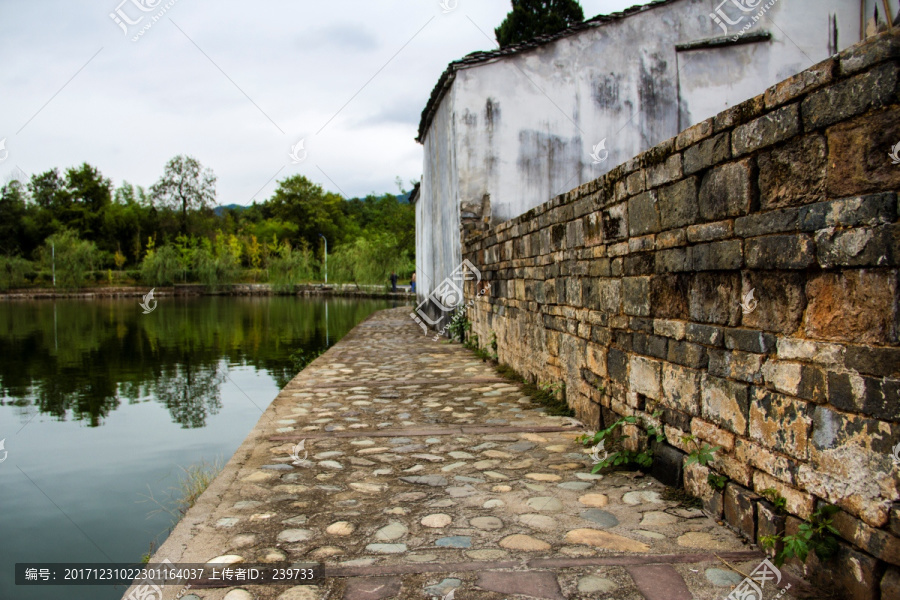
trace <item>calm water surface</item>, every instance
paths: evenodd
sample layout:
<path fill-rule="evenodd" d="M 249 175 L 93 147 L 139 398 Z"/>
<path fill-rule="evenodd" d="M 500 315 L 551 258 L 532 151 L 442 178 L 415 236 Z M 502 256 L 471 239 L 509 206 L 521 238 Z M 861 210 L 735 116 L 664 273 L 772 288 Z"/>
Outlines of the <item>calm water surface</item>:
<path fill-rule="evenodd" d="M 183 468 L 203 461 L 225 463 L 260 418 L 261 413 L 296 372 L 297 352 L 313 353 L 327 348 L 373 311 L 392 306 L 388 301 L 372 300 L 229 297 L 161 298 L 155 311 L 145 316 L 135 299 L 0 302 L 0 440 L 6 439 L 0 454 L 0 506 L 0 599 L 101 600 L 120 598 L 125 588 L 101 586 L 15 587 L 13 572 L 15 562 L 139 562 L 152 545 L 163 543 L 174 521 L 160 506 L 175 510 L 174 492 Z"/>

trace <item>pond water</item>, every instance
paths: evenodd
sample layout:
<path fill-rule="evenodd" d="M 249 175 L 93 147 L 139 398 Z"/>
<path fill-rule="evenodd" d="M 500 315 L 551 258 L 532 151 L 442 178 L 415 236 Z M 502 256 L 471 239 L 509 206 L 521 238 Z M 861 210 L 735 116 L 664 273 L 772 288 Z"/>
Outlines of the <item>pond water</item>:
<path fill-rule="evenodd" d="M 308 299 L 289 297 L 162 297 L 153 313 L 143 314 L 136 298 L 119 299 L 0 302 L 0 440 L 5 440 L 0 461 L 0 599 L 119 599 L 125 587 L 100 586 L 30 587 L 13 585 L 16 562 L 140 562 L 143 555 L 164 542 L 175 520 L 169 512 L 178 510 L 175 491 L 184 468 L 204 462 L 224 465 L 257 422 L 263 411 L 298 370 L 297 359 L 328 348 L 373 311 L 395 305 L 384 300 Z"/>

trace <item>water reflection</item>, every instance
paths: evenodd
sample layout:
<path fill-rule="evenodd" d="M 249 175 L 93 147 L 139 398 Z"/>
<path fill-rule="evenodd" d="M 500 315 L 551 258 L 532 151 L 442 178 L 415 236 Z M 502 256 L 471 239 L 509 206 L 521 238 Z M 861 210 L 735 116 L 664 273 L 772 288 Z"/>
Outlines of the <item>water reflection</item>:
<path fill-rule="evenodd" d="M 157 310 L 144 316 L 136 299 L 72 300 L 0 303 L 0 405 L 18 405 L 23 424 L 36 410 L 60 420 L 72 419 L 97 428 L 122 403 L 158 402 L 166 407 L 174 421 L 184 428 L 204 427 L 208 417 L 221 410 L 220 389 L 231 367 L 241 365 L 267 371 L 281 388 L 296 374 L 289 354 L 296 350 L 319 352 L 384 302 L 341 299 L 324 301 L 298 298 L 161 298 Z"/>

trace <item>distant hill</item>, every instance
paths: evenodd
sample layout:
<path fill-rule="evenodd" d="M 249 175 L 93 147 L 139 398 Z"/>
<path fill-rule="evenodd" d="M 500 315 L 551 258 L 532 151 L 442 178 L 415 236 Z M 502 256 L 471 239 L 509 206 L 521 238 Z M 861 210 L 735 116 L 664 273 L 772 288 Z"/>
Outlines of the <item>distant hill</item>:
<path fill-rule="evenodd" d="M 237 212 L 239 212 L 247 209 L 248 207 L 242 205 L 234 204 L 231 204 L 223 206 L 218 206 L 214 208 L 214 213 L 218 216 L 222 216 L 226 210 L 231 210 Z"/>

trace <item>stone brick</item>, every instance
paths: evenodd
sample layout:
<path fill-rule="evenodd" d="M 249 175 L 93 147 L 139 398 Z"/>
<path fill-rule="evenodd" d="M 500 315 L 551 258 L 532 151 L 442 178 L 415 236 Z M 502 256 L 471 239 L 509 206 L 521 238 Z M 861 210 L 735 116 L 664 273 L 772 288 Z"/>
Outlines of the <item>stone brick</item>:
<path fill-rule="evenodd" d="M 897 316 L 896 311 L 897 277 L 895 273 L 864 270 L 850 270 L 837 273 L 827 272 L 812 276 L 807 285 L 806 294 L 810 301 L 802 324 L 807 336 L 814 338 L 862 343 L 891 344 L 897 341 Z"/>
<path fill-rule="evenodd" d="M 880 586 L 881 594 L 881 600 L 900 600 L 900 569 L 893 567 L 888 567 L 885 572 L 881 580 Z"/>
<path fill-rule="evenodd" d="M 738 435 L 744 435 L 747 430 L 749 405 L 747 385 L 707 375 L 703 375 L 701 382 L 701 412 L 703 417 Z"/>
<path fill-rule="evenodd" d="M 682 246 L 686 243 L 685 232 L 682 228 L 677 230 L 664 231 L 657 234 L 656 241 L 657 249 L 664 249 Z"/>
<path fill-rule="evenodd" d="M 877 560 L 869 555 L 851 548 L 847 544 L 840 542 L 837 554 L 825 561 L 819 559 L 815 554 L 811 552 L 807 561 L 810 577 L 817 581 L 820 587 L 835 589 L 843 600 L 879 600 L 879 585 L 883 569 Z"/>
<path fill-rule="evenodd" d="M 694 271 L 727 270 L 739 269 L 743 264 L 744 260 L 741 240 L 726 240 L 704 244 L 698 244 L 692 248 L 692 266 Z"/>
<path fill-rule="evenodd" d="M 582 306 L 582 287 L 580 279 L 573 277 L 569 277 L 564 280 L 557 280 L 565 282 L 565 294 L 566 304 L 570 306 L 574 306 L 578 307 Z M 515 282 L 520 284 L 520 280 Z M 524 296 L 524 289 L 523 291 L 523 298 Z"/>
<path fill-rule="evenodd" d="M 740 284 L 740 275 L 736 273 L 698 273 L 693 275 L 690 283 L 689 306 L 691 320 L 700 323 L 712 323 L 730 326 L 736 326 L 740 321 L 741 310 L 739 296 Z"/>
<path fill-rule="evenodd" d="M 848 266 L 894 266 L 898 264 L 898 247 L 900 247 L 900 228 L 896 225 L 886 225 L 873 228 L 866 227 L 838 230 L 831 228 L 820 230 L 815 237 L 818 262 L 824 268 Z"/>
<path fill-rule="evenodd" d="M 847 368 L 853 369 L 859 372 L 879 377 L 900 377 L 900 348 L 883 348 L 851 346 L 845 348 L 845 361 Z"/>
<path fill-rule="evenodd" d="M 841 76 L 855 73 L 881 62 L 900 57 L 900 39 L 888 32 L 884 32 L 878 35 L 867 38 L 866 43 L 853 46 L 839 54 Z"/>
<path fill-rule="evenodd" d="M 713 118 L 713 129 L 714 133 L 718 133 L 723 130 L 743 124 L 761 115 L 765 110 L 764 96 L 761 94 L 736 105 L 720 113 Z"/>
<path fill-rule="evenodd" d="M 724 510 L 724 493 L 719 491 L 714 491 L 710 497 L 703 499 L 703 511 L 716 521 L 722 519 Z"/>
<path fill-rule="evenodd" d="M 655 269 L 655 264 L 654 255 L 650 253 L 630 254 L 624 257 L 623 268 L 623 272 L 626 276 L 649 275 L 653 273 Z"/>
<path fill-rule="evenodd" d="M 632 333 L 632 348 L 635 353 L 652 356 L 656 358 L 665 359 L 667 354 L 667 346 L 668 340 L 662 337 L 638 332 Z"/>
<path fill-rule="evenodd" d="M 683 479 L 683 468 L 685 453 L 666 443 L 659 443 L 653 440 L 653 463 L 650 475 L 665 485 L 673 487 L 682 487 Z"/>
<path fill-rule="evenodd" d="M 654 255 L 654 271 L 657 273 L 668 273 L 690 271 L 692 264 L 692 248 L 673 248 L 657 251 Z"/>
<path fill-rule="evenodd" d="M 660 231 L 660 218 L 657 197 L 657 192 L 655 191 L 646 192 L 639 195 L 628 200 L 629 229 L 628 229 L 630 236 L 643 235 L 649 233 L 655 233 Z"/>
<path fill-rule="evenodd" d="M 711 138 L 702 141 L 686 149 L 683 154 L 683 171 L 686 176 L 701 170 L 725 161 L 731 157 L 731 150 L 730 135 L 727 131 Z"/>
<path fill-rule="evenodd" d="M 636 316 L 650 316 L 650 277 L 627 277 L 622 279 L 623 287 L 623 307 L 625 314 Z"/>
<path fill-rule="evenodd" d="M 767 536 L 783 536 L 784 532 L 786 519 L 785 515 L 779 513 L 771 503 L 765 500 L 759 500 L 757 503 L 757 539 L 760 540 Z M 779 540 L 773 548 L 765 550 L 770 557 L 780 552 L 783 548 L 783 543 Z"/>
<path fill-rule="evenodd" d="M 821 368 L 805 364 L 778 360 L 769 360 L 762 366 L 762 373 L 766 383 L 778 391 L 805 399 L 823 403 L 827 398 L 825 371 Z"/>
<path fill-rule="evenodd" d="M 900 565 L 900 539 L 889 532 L 871 527 L 844 511 L 838 511 L 832 517 L 834 527 L 840 532 L 841 537 L 859 547 L 865 549 L 876 558 L 895 565 Z"/>
<path fill-rule="evenodd" d="M 746 124 L 736 127 L 732 134 L 732 152 L 735 157 L 763 148 L 796 136 L 801 131 L 799 103 L 795 103 L 774 110 Z"/>
<path fill-rule="evenodd" d="M 749 405 L 749 434 L 751 438 L 774 450 L 802 460 L 807 458 L 809 435 L 812 424 L 810 405 L 804 401 L 779 394 L 756 388 L 754 400 Z"/>
<path fill-rule="evenodd" d="M 660 275 L 650 278 L 650 304 L 652 316 L 656 318 L 679 319 L 687 319 L 689 314 L 688 298 L 690 294 L 689 279 L 687 275 Z"/>
<path fill-rule="evenodd" d="M 680 341 L 670 340 L 668 348 L 667 359 L 671 362 L 696 369 L 705 368 L 708 364 L 709 359 L 706 347 L 686 341 Z"/>
<path fill-rule="evenodd" d="M 601 218 L 603 233 L 603 238 L 606 243 L 627 238 L 629 234 L 627 204 L 623 202 L 601 212 Z M 543 253 L 549 253 L 549 250 Z"/>
<path fill-rule="evenodd" d="M 678 152 L 689 146 L 694 144 L 699 141 L 708 137 L 712 134 L 713 119 L 707 119 L 684 130 L 676 136 L 675 148 Z"/>
<path fill-rule="evenodd" d="M 628 239 L 629 251 L 633 253 L 650 251 L 655 250 L 655 236 L 651 234 L 651 235 L 632 237 Z"/>
<path fill-rule="evenodd" d="M 686 322 L 663 319 L 655 319 L 653 322 L 653 331 L 658 335 L 678 340 L 682 340 L 685 336 L 686 326 Z"/>
<path fill-rule="evenodd" d="M 862 414 L 884 420 L 900 421 L 900 379 L 882 379 L 864 376 L 853 373 L 842 373 L 828 372 L 828 403 L 839 409 Z"/>
<path fill-rule="evenodd" d="M 729 220 L 725 221 L 721 221 L 688 226 L 686 230 L 687 234 L 687 239 L 692 242 L 700 242 L 717 240 L 732 237 L 733 233 L 733 222 Z"/>
<path fill-rule="evenodd" d="M 627 176 L 625 181 L 626 193 L 630 196 L 637 194 L 644 191 L 644 173 L 641 169 Z"/>
<path fill-rule="evenodd" d="M 628 357 L 626 353 L 616 348 L 609 348 L 607 359 L 607 366 L 609 378 L 614 381 L 623 384 L 628 380 Z"/>
<path fill-rule="evenodd" d="M 689 465 L 684 465 L 683 478 L 685 491 L 696 498 L 707 499 L 714 493 L 714 489 L 709 485 L 708 480 L 709 468 L 694 463 Z"/>
<path fill-rule="evenodd" d="M 900 437 L 900 426 L 883 421 L 839 412 L 819 404 L 812 411 L 813 425 L 809 443 L 809 462 L 798 465 L 797 486 L 829 502 L 836 503 L 861 519 L 871 527 L 882 527 L 888 522 L 891 490 L 894 484 L 890 484 L 889 464 L 892 447 Z"/>
<path fill-rule="evenodd" d="M 663 162 L 649 167 L 646 170 L 647 188 L 653 188 L 674 181 L 682 177 L 682 158 L 681 154 L 674 154 Z"/>
<path fill-rule="evenodd" d="M 708 370 L 710 374 L 720 377 L 725 377 L 756 384 L 762 383 L 763 379 L 760 370 L 766 357 L 760 354 L 743 352 L 735 350 L 731 351 L 726 351 L 715 349 L 710 349 Z"/>
<path fill-rule="evenodd" d="M 828 203 L 823 202 L 808 206 L 773 210 L 762 213 L 755 213 L 736 219 L 734 223 L 734 229 L 737 236 L 746 238 L 770 234 L 799 231 L 814 231 L 825 226 L 825 214 Z"/>
<path fill-rule="evenodd" d="M 697 177 L 690 177 L 676 183 L 658 189 L 658 209 L 660 217 L 660 225 L 662 229 L 670 229 L 684 226 L 695 222 L 698 216 Z"/>
<path fill-rule="evenodd" d="M 760 331 L 743 329 L 730 329 L 725 331 L 725 347 L 729 349 L 735 349 L 747 352 L 767 353 L 773 350 L 775 346 L 775 337 L 771 334 Z"/>
<path fill-rule="evenodd" d="M 658 361 L 638 356 L 631 356 L 629 362 L 629 383 L 631 391 L 642 394 L 654 400 L 659 400 L 661 396 L 660 382 L 661 378 L 661 363 Z"/>
<path fill-rule="evenodd" d="M 751 313 L 741 315 L 741 323 L 746 327 L 788 334 L 796 332 L 801 322 L 806 305 L 806 274 L 797 272 L 773 272 L 745 271 L 743 285 L 740 294 L 740 298 L 754 289 L 754 296 L 758 303 L 757 308 Z M 734 302 L 740 302 L 739 297 L 735 296 Z"/>
<path fill-rule="evenodd" d="M 895 193 L 881 193 L 862 196 L 843 198 L 824 203 L 825 212 L 821 227 L 875 226 L 893 223 L 897 218 L 897 197 Z"/>
<path fill-rule="evenodd" d="M 798 97 L 832 81 L 836 65 L 836 61 L 831 57 L 769 88 L 764 95 L 766 109 L 772 109 L 779 105 L 784 104 Z"/>
<path fill-rule="evenodd" d="M 873 108 L 889 105 L 897 102 L 898 76 L 898 65 L 894 63 L 886 63 L 860 74 L 812 93 L 802 101 L 803 124 L 805 129 L 810 130 L 828 126 L 866 112 Z"/>
<path fill-rule="evenodd" d="M 723 346 L 724 338 L 723 330 L 719 327 L 694 323 L 688 323 L 686 327 L 685 334 L 687 340 L 693 342 L 711 346 Z"/>
<path fill-rule="evenodd" d="M 735 442 L 735 456 L 738 461 L 765 472 L 782 481 L 791 484 L 796 482 L 797 461 L 781 454 L 777 454 L 757 443 L 748 440 L 737 438 Z"/>
<path fill-rule="evenodd" d="M 700 415 L 700 372 L 663 362 L 662 369 L 662 402 L 670 407 L 695 416 Z"/>
<path fill-rule="evenodd" d="M 731 433 L 699 418 L 696 418 L 691 421 L 691 433 L 699 439 L 707 442 L 714 446 L 721 446 L 723 452 L 730 453 L 734 448 L 735 436 Z M 663 386 L 665 395 L 666 390 L 665 382 Z"/>
<path fill-rule="evenodd" d="M 726 486 L 724 502 L 724 512 L 725 522 L 752 542 L 756 541 L 756 502 L 760 499 L 758 495 L 740 486 L 730 483 Z"/>
<path fill-rule="evenodd" d="M 745 258 L 747 267 L 753 269 L 804 269 L 816 262 L 816 247 L 811 237 L 807 234 L 788 234 L 786 235 L 774 235 L 752 238 L 745 240 Z"/>
<path fill-rule="evenodd" d="M 826 165 L 826 145 L 824 136 L 816 134 L 802 137 L 791 141 L 783 146 L 761 154 L 757 158 L 759 177 L 760 206 L 762 210 L 802 205 L 824 200 Z"/>
<path fill-rule="evenodd" d="M 777 341 L 777 353 L 780 360 L 802 360 L 827 365 L 833 368 L 842 367 L 844 363 L 844 346 L 837 344 L 823 343 L 797 338 L 779 337 Z M 900 349 L 896 358 L 900 361 Z"/>
<path fill-rule="evenodd" d="M 597 245 L 603 242 L 601 215 L 597 211 L 584 216 L 581 221 L 584 238 L 584 242 L 586 246 L 592 246 Z"/>
<path fill-rule="evenodd" d="M 755 164 L 752 159 L 746 159 L 741 161 L 725 164 L 712 169 L 704 175 L 701 184 L 698 199 L 700 216 L 705 220 L 716 220 L 744 215 L 749 212 L 754 201 L 754 190 L 753 181 L 755 174 Z"/>
<path fill-rule="evenodd" d="M 616 314 L 620 312 L 622 301 L 622 283 L 619 279 L 599 278 L 589 278 L 584 281 L 584 287 L 583 291 L 585 306 L 592 309 L 609 313 Z"/>
<path fill-rule="evenodd" d="M 805 519 L 809 518 L 813 512 L 815 507 L 815 498 L 811 495 L 786 484 L 762 471 L 755 471 L 753 478 L 753 489 L 761 495 L 762 491 L 771 489 L 786 500 L 786 508 L 787 512 Z"/>

